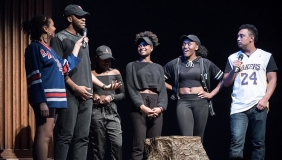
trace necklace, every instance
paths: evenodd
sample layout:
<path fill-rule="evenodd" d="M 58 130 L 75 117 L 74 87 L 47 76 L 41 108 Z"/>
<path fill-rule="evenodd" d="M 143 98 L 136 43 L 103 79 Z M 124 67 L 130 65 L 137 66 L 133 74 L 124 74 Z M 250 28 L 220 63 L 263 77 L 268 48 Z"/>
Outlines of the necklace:
<path fill-rule="evenodd" d="M 185 66 L 186 68 L 190 67 L 193 68 L 194 66 L 193 61 L 188 61 L 186 65 Z"/>
<path fill-rule="evenodd" d="M 194 59 L 190 61 L 188 59 L 187 62 L 185 66 L 186 68 L 190 67 L 193 68 L 194 66 L 193 62 L 196 58 L 197 60 L 197 57 Z"/>

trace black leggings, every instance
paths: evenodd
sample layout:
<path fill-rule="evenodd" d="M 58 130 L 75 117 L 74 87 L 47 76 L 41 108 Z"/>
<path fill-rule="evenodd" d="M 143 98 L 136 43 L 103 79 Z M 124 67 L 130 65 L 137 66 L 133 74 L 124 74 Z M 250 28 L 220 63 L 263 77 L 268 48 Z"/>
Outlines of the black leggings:
<path fill-rule="evenodd" d="M 144 139 L 147 138 L 151 138 L 159 136 L 161 136 L 163 121 L 163 117 L 161 113 L 157 118 L 148 118 L 147 116 L 140 112 L 132 112 L 131 114 L 131 118 L 133 126 L 133 146 L 131 156 L 131 160 L 141 160 L 145 157 L 143 157 L 144 147 Z M 156 107 L 158 95 L 156 94 L 151 94 L 141 93 L 144 103 L 147 107 L 152 108 Z"/>
<path fill-rule="evenodd" d="M 207 99 L 203 99 L 198 97 L 198 95 L 194 94 L 183 94 L 179 96 L 181 97 L 180 98 L 177 103 L 177 110 L 176 108 L 177 118 L 181 134 L 184 136 L 200 136 L 203 142 L 203 140 L 204 132 L 208 117 L 209 110 L 208 109 L 208 103 Z"/>

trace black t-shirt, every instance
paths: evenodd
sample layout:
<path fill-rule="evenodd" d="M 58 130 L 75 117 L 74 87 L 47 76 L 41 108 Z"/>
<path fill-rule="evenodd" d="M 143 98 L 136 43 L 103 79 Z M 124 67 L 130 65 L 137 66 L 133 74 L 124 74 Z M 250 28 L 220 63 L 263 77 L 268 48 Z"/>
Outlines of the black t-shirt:
<path fill-rule="evenodd" d="M 69 76 L 73 82 L 79 86 L 85 86 L 89 88 L 93 88 L 91 87 L 93 86 L 92 81 L 91 64 L 89 56 L 89 50 L 87 45 L 86 48 L 81 47 L 79 51 L 78 56 L 81 60 L 79 64 L 73 70 L 69 72 Z M 58 33 L 55 36 L 51 41 L 50 45 L 60 57 L 65 58 L 69 56 L 72 52 L 75 44 L 77 40 L 81 39 L 81 35 L 74 35 L 70 33 L 65 30 L 63 30 Z M 67 84 L 66 86 L 67 92 L 67 96 L 75 96 L 75 94 L 72 90 Z M 88 92 L 92 93 L 92 90 Z"/>
<path fill-rule="evenodd" d="M 193 67 L 186 67 L 187 64 L 183 63 L 180 63 L 179 70 L 179 86 L 180 88 L 191 87 L 200 87 L 202 86 L 201 81 L 201 76 L 200 78 L 201 73 L 200 68 L 200 63 L 197 61 L 193 61 Z"/>

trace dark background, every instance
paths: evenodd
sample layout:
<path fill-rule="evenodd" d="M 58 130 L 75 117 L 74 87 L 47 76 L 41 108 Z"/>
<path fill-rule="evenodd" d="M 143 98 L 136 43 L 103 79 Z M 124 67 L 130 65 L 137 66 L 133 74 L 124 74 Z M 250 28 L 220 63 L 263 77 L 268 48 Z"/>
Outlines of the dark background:
<path fill-rule="evenodd" d="M 184 34 L 194 34 L 198 36 L 203 44 L 209 51 L 208 58 L 223 70 L 227 61 L 227 57 L 238 50 L 236 41 L 239 25 L 246 23 L 254 24 L 258 28 L 259 32 L 258 40 L 256 47 L 272 53 L 280 70 L 282 67 L 280 63 L 282 56 L 280 56 L 281 49 L 281 6 L 278 2 L 264 1 L 208 1 L 204 2 L 192 1 L 187 0 L 182 2 L 174 1 L 163 2 L 151 1 L 105 1 L 75 0 L 65 0 L 60 2 L 53 0 L 53 13 L 52 17 L 58 32 L 66 27 L 62 17 L 64 8 L 69 4 L 77 4 L 90 13 L 90 17 L 87 20 L 87 25 L 90 49 L 90 55 L 92 59 L 96 49 L 99 45 L 106 45 L 110 47 L 116 60 L 112 62 L 112 67 L 119 69 L 125 80 L 125 68 L 128 63 L 137 59 L 137 48 L 134 43 L 135 35 L 140 32 L 148 30 L 153 32 L 158 36 L 160 44 L 154 51 L 151 58 L 153 62 L 164 65 L 169 61 L 181 54 L 180 36 Z M 215 117 L 209 117 L 205 133 L 204 143 L 204 147 L 208 155 L 211 160 L 224 160 L 228 159 L 228 154 L 230 141 L 229 120 L 232 86 L 225 89 L 213 98 L 214 106 L 216 113 Z M 273 160 L 280 159 L 281 145 L 281 107 L 279 103 L 280 94 L 281 94 L 280 74 L 278 72 L 278 85 L 270 101 L 270 111 L 268 115 L 266 139 L 266 160 Z M 122 120 L 123 138 L 123 159 L 129 159 L 131 147 L 131 123 L 129 118 L 130 102 L 127 96 L 126 100 L 118 103 L 119 111 Z M 164 115 L 163 135 L 179 135 L 175 114 L 175 102 L 169 101 L 168 108 Z M 251 145 L 250 138 L 248 135 L 244 152 L 246 159 L 250 159 L 251 153 Z M 217 82 L 212 83 L 213 88 L 216 86 Z"/>

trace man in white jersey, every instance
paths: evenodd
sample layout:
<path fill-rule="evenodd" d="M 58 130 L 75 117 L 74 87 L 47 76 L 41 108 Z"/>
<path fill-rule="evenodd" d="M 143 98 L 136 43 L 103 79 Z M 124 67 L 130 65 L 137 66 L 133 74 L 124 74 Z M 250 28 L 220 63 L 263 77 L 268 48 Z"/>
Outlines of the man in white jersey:
<path fill-rule="evenodd" d="M 251 128 L 252 138 L 252 160 L 263 160 L 265 156 L 265 139 L 266 123 L 268 107 L 268 102 L 275 89 L 277 78 L 276 72 L 278 69 L 271 53 L 262 50 L 255 47 L 255 43 L 258 38 L 258 30 L 254 25 L 244 24 L 239 27 L 239 29 L 237 41 L 240 51 L 230 55 L 227 62 L 224 77 L 224 85 L 228 88 L 234 81 L 232 96 L 231 113 L 230 118 L 231 138 L 231 142 L 229 155 L 229 159 L 243 159 L 243 152 L 247 128 L 249 123 Z M 244 56 L 242 60 L 238 60 L 240 55 Z"/>

